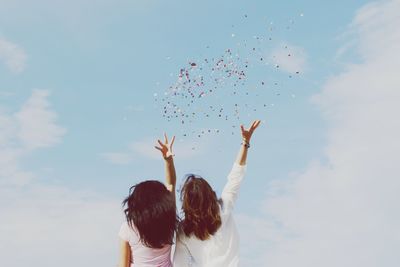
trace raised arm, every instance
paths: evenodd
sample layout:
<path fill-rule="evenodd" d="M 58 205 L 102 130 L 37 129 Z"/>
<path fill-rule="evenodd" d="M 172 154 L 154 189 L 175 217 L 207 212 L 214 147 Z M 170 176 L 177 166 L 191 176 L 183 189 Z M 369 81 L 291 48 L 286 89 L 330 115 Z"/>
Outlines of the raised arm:
<path fill-rule="evenodd" d="M 172 146 L 173 146 L 175 140 L 175 136 L 174 135 L 172 139 L 170 144 L 168 141 L 168 138 L 166 134 L 164 134 L 164 139 L 165 137 L 164 144 L 162 141 L 158 140 L 157 141 L 159 145 L 154 147 L 159 150 L 161 152 L 165 162 L 166 184 L 167 189 L 172 193 L 173 193 L 175 197 L 176 177 L 176 173 L 173 158 Z"/>
<path fill-rule="evenodd" d="M 221 196 L 225 212 L 229 212 L 233 209 L 239 190 L 241 182 L 244 176 L 246 167 L 247 153 L 250 146 L 250 140 L 253 133 L 255 129 L 259 126 L 260 122 L 259 120 L 253 122 L 250 128 L 246 130 L 241 124 L 241 131 L 243 140 L 241 146 L 234 164 L 231 171 L 228 176 L 228 180 L 222 192 Z"/>

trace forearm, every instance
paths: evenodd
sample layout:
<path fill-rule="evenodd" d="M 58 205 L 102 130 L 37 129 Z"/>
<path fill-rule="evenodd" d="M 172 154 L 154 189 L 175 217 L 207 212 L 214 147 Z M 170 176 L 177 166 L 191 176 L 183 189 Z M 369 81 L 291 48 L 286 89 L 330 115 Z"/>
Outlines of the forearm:
<path fill-rule="evenodd" d="M 170 156 L 166 158 L 165 159 L 165 168 L 166 180 L 166 184 L 168 188 L 171 192 L 174 192 L 176 184 L 176 173 L 173 158 L 174 157 Z"/>
<path fill-rule="evenodd" d="M 248 145 L 244 145 L 248 143 L 243 142 L 240 147 L 240 149 L 237 156 L 236 161 L 237 164 L 242 166 L 246 165 L 248 149 Z"/>

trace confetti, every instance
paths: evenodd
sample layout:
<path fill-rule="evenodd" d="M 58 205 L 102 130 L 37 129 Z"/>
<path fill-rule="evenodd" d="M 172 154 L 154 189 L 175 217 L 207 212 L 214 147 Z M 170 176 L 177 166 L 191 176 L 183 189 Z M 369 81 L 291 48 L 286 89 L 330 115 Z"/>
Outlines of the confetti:
<path fill-rule="evenodd" d="M 266 55 L 270 54 L 266 49 L 273 48 L 274 44 L 285 49 L 285 61 L 291 61 L 294 57 L 290 48 L 275 38 L 275 31 L 289 29 L 296 21 L 292 19 L 286 21 L 287 25 L 278 25 L 271 21 L 267 27 L 260 27 L 262 32 L 247 37 L 240 35 L 240 42 L 230 40 L 232 44 L 216 54 L 210 54 L 216 51 L 209 50 L 199 58 L 188 58 L 184 64 L 174 72 L 168 72 L 172 80 L 167 86 L 163 87 L 165 91 L 153 93 L 155 106 L 160 109 L 163 118 L 170 123 L 176 123 L 183 137 L 190 137 L 203 138 L 210 134 L 219 134 L 224 128 L 220 129 L 206 128 L 204 127 L 212 127 L 212 123 L 218 123 L 226 126 L 231 125 L 231 129 L 245 118 L 250 117 L 258 117 L 268 111 L 275 104 L 266 104 L 274 99 L 288 97 L 295 98 L 295 95 L 284 90 L 293 85 L 298 76 L 293 74 L 287 75 L 280 65 L 279 57 L 273 57 L 273 62 L 269 62 Z M 231 33 L 232 38 L 239 39 L 236 33 Z M 235 24 L 230 27 L 239 29 L 241 25 Z M 248 100 L 248 104 L 243 102 L 244 96 Z M 248 14 L 243 14 L 242 18 L 248 18 Z M 210 45 L 206 45 L 205 49 L 210 49 Z M 165 58 L 170 61 L 171 56 Z M 160 81 L 155 84 L 160 86 Z M 299 75 L 299 71 L 294 72 Z"/>

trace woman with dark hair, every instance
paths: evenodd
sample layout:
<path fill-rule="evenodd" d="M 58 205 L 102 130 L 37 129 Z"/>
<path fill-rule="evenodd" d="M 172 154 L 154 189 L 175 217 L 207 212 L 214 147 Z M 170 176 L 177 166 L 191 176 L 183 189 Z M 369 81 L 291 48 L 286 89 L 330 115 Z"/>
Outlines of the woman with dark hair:
<path fill-rule="evenodd" d="M 239 237 L 232 214 L 232 212 L 246 168 L 247 153 L 250 146 L 250 140 L 254 131 L 259 125 L 261 121 L 254 121 L 249 129 L 245 129 L 241 124 L 241 132 L 243 140 L 237 158 L 231 171 L 228 176 L 228 180 L 224 188 L 220 199 L 218 199 L 215 192 L 204 178 L 194 175 L 188 175 L 182 187 L 181 192 L 182 209 L 184 217 L 179 226 L 173 263 L 175 267 L 185 267 L 189 266 L 204 267 L 237 267 L 239 264 Z"/>
<path fill-rule="evenodd" d="M 130 188 L 129 196 L 123 202 L 124 209 L 126 220 L 122 225 L 119 232 L 119 236 L 121 240 L 120 259 L 119 267 L 172 267 L 171 258 L 171 249 L 178 222 L 176 214 L 175 193 L 176 176 L 174 164 L 172 156 L 172 148 L 175 138 L 174 136 L 169 144 L 165 134 L 165 142 L 158 141 L 160 146 L 156 146 L 156 149 L 160 150 L 165 160 L 166 176 L 166 184 L 151 180 L 142 182 Z"/>

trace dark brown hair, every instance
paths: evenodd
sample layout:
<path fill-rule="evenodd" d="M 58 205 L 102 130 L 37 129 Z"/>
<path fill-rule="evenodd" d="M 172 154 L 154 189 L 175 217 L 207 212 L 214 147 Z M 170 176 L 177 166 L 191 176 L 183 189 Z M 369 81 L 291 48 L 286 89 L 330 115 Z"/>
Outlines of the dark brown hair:
<path fill-rule="evenodd" d="M 176 213 L 176 207 L 174 193 L 170 192 L 160 181 L 144 181 L 130 188 L 129 196 L 123 201 L 123 206 L 127 206 L 124 211 L 128 224 L 138 230 L 141 241 L 145 246 L 152 248 L 161 248 L 166 245 L 172 244 L 175 231 L 177 230 L 178 219 Z"/>
<path fill-rule="evenodd" d="M 180 224 L 181 231 L 183 231 L 186 236 L 194 235 L 201 240 L 206 240 L 218 230 L 221 225 L 220 208 L 220 202 L 217 198 L 216 194 L 206 180 L 201 177 L 194 175 L 188 175 L 182 187 L 181 192 L 182 209 L 184 213 L 184 218 Z"/>

